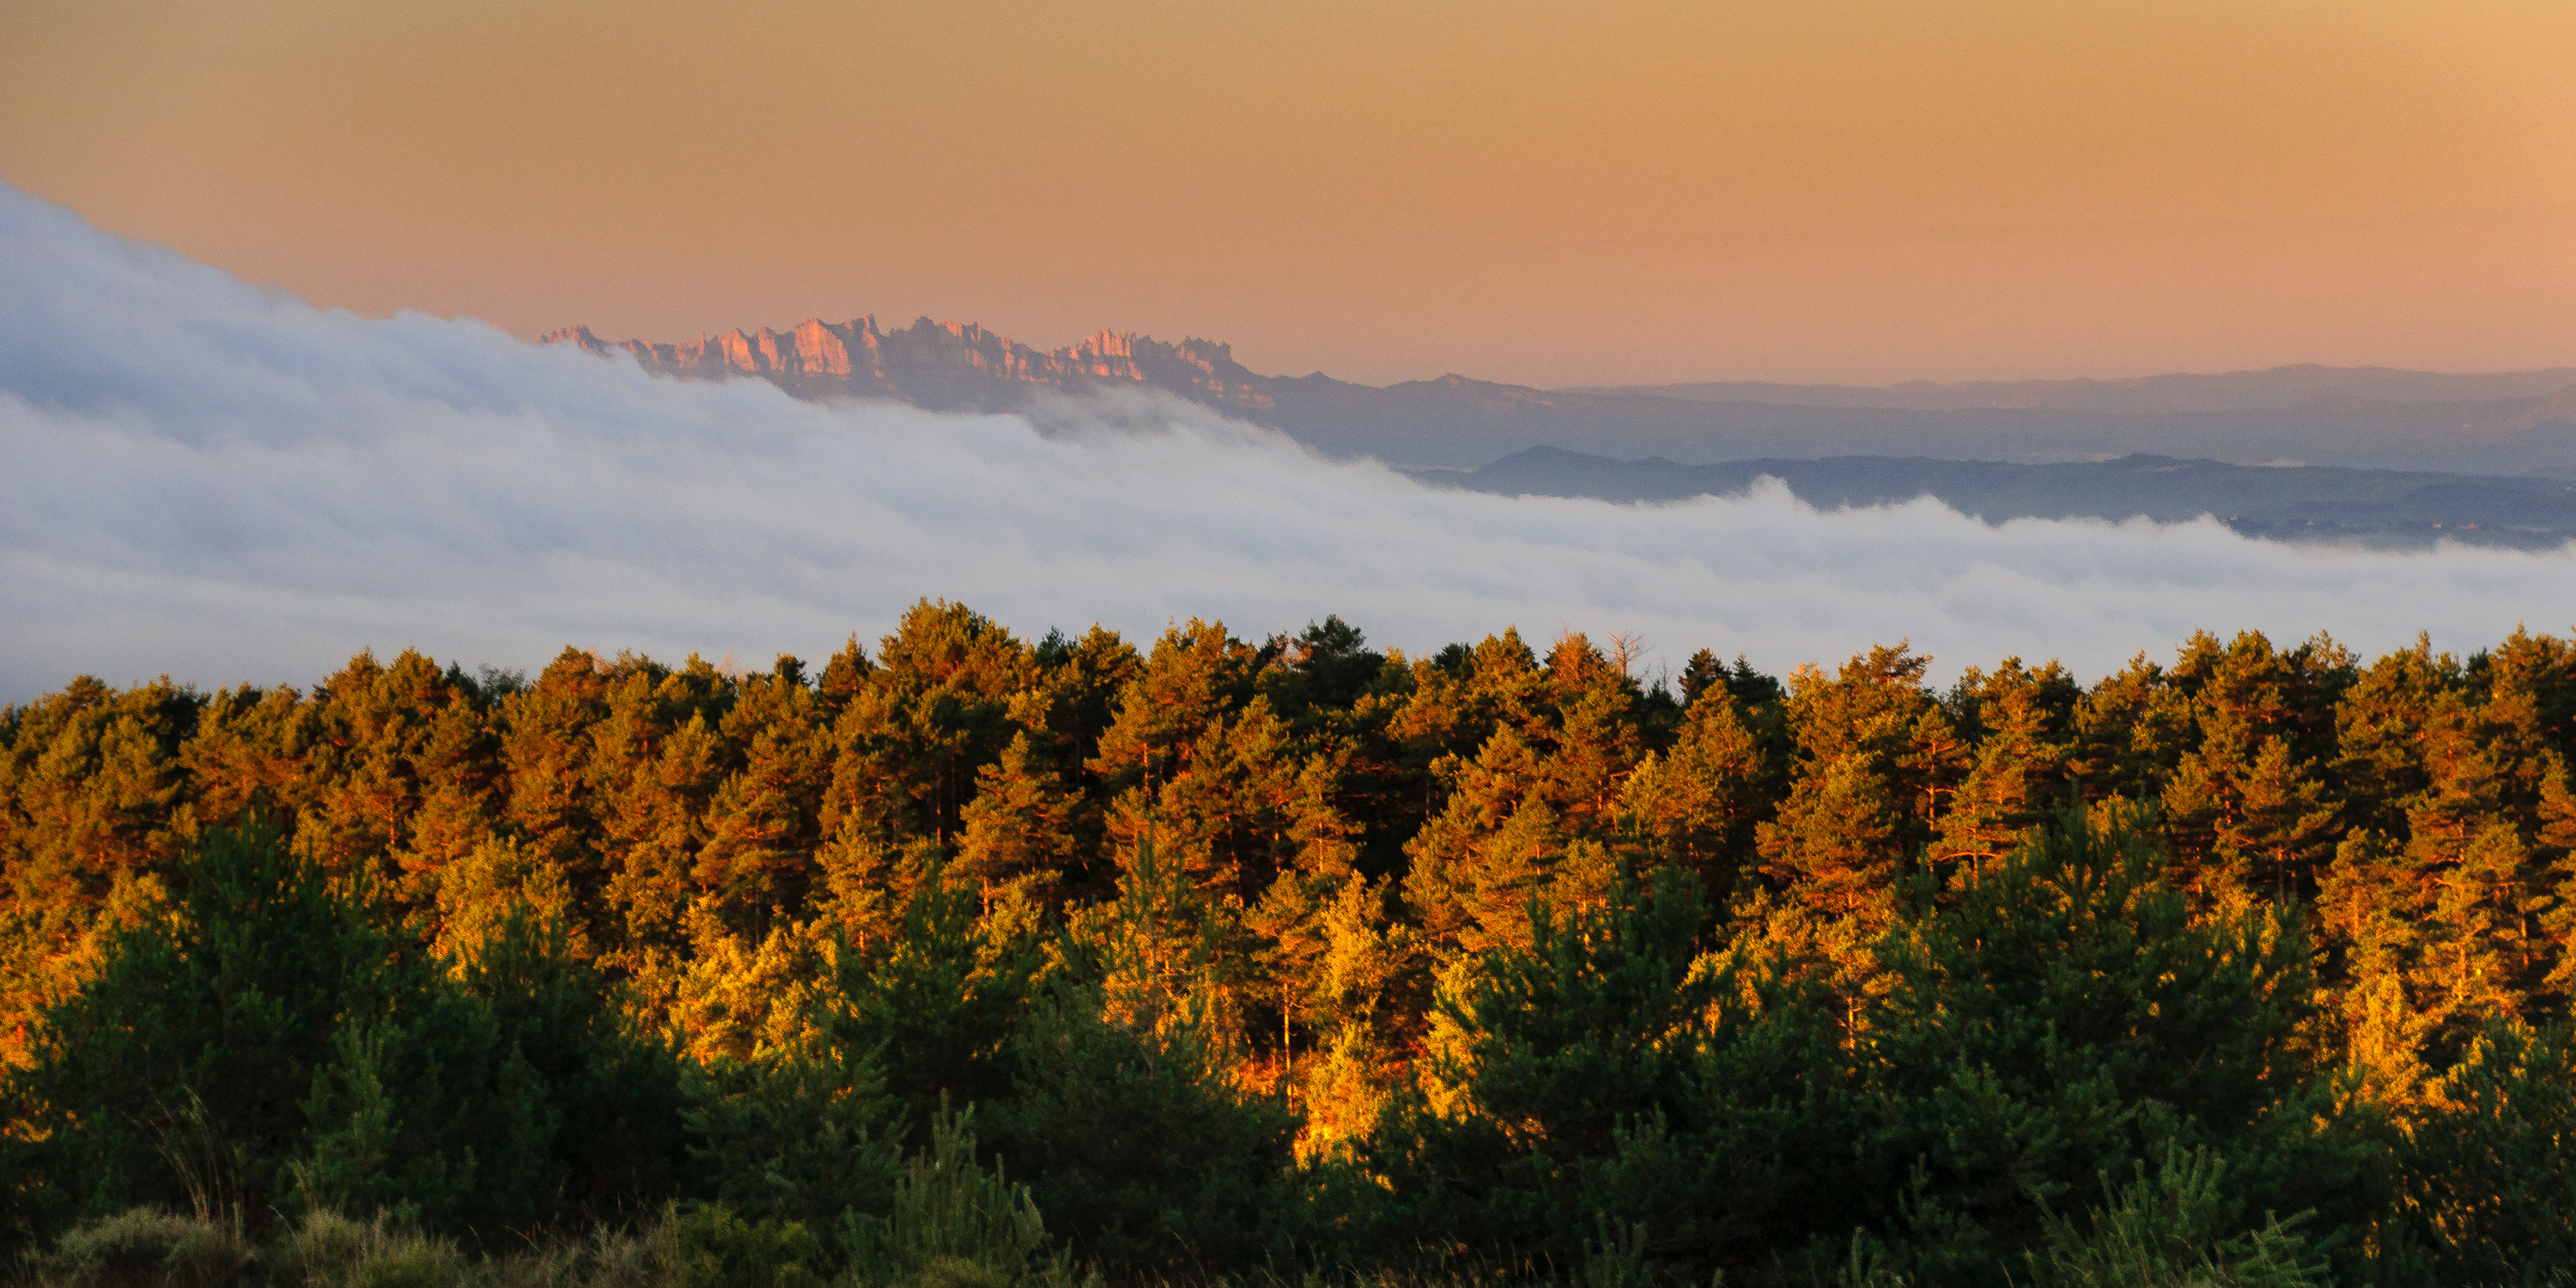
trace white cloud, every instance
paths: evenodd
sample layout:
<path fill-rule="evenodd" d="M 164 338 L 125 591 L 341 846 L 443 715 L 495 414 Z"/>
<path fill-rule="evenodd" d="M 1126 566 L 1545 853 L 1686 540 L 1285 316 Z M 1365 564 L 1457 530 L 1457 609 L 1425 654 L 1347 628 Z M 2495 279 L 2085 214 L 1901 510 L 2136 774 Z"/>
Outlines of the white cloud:
<path fill-rule="evenodd" d="M 1977 522 L 1933 503 L 1820 514 L 1778 490 L 1655 507 L 1427 490 L 1380 466 L 1319 461 L 1287 440 L 1170 399 L 1053 403 L 1025 416 L 949 416 L 890 405 L 811 406 L 760 383 L 679 383 L 567 348 L 530 347 L 482 324 L 408 315 L 377 321 L 309 308 L 175 255 L 96 232 L 64 210 L 0 187 L 0 700 L 22 701 L 86 671 L 120 683 L 163 673 L 202 684 L 312 682 L 362 648 L 419 647 L 444 660 L 537 666 L 559 648 L 820 658 L 852 631 L 872 642 L 916 596 L 958 598 L 1027 634 L 1099 621 L 1141 639 L 1177 617 L 1218 617 L 1250 636 L 1339 612 L 1380 643 L 1421 650 L 1517 624 L 1540 644 L 1564 628 L 1640 632 L 1670 665 L 1703 644 L 1777 670 L 1908 636 L 1946 671 L 2011 655 L 2061 658 L 2089 677 L 2143 649 L 2160 656 L 2192 629 L 2259 628 L 2285 641 L 2324 627 L 2366 653 L 2410 643 L 2419 629 L 2456 649 L 2490 644 L 2521 621 L 2554 630 L 2576 595 L 2576 554 L 2473 550 L 2375 554 L 2245 541 L 2213 523 Z"/>

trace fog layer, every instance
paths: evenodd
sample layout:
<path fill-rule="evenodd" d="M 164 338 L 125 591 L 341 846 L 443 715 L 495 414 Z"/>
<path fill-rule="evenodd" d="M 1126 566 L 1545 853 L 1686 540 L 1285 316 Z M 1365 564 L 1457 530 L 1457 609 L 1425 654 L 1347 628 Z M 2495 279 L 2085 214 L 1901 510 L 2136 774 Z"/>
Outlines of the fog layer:
<path fill-rule="evenodd" d="M 379 321 L 313 309 L 173 254 L 99 233 L 64 210 L 0 186 L 0 701 L 23 701 L 86 671 L 118 683 L 164 674 L 201 684 L 311 682 L 360 649 L 420 648 L 442 659 L 532 668 L 564 645 L 767 663 L 779 651 L 819 658 L 852 633 L 872 642 L 918 596 L 957 598 L 1027 634 L 1100 622 L 1139 638 L 1193 615 L 1257 636 L 1337 612 L 1380 643 L 1419 651 L 1514 625 L 1541 644 L 1566 629 L 1642 635 L 1650 670 L 1705 646 L 1776 670 L 1908 637 L 1946 672 L 2012 655 L 2061 658 L 2089 678 L 2143 650 L 2160 657 L 2193 629 L 2259 628 L 2286 640 L 2324 629 L 2367 653 L 2431 632 L 2437 644 L 2474 649 L 2516 626 L 2563 630 L 2576 590 L 2576 555 L 2454 549 L 2404 555 L 2301 548 L 2241 539 L 2218 525 L 2019 520 L 1993 528 L 1932 503 L 1819 513 L 1780 490 L 1654 506 L 1429 490 L 1377 465 L 1324 462 L 1283 438 L 1170 399 L 1047 404 L 1029 415 L 946 416 L 888 404 L 807 405 L 762 382 L 679 383 L 567 347 L 531 347 L 483 324 L 407 314 Z"/>

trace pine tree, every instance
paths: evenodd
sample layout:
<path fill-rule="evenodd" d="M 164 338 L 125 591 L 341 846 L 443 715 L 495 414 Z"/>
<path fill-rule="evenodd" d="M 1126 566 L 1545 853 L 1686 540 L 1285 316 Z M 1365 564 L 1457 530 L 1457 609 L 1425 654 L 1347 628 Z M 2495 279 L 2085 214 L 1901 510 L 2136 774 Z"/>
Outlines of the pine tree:
<path fill-rule="evenodd" d="M 1546 680 L 1535 655 L 1513 628 L 1486 638 L 1471 649 L 1454 645 L 1438 657 L 1414 664 L 1412 692 L 1389 720 L 1387 735 L 1396 742 L 1408 767 L 1422 772 L 1443 756 L 1471 757 L 1505 725 L 1527 734 L 1544 719 Z M 1421 817 L 1437 812 L 1438 802 L 1426 801 Z"/>
<path fill-rule="evenodd" d="M 2555 753 L 2544 753 L 2532 858 L 2539 872 L 2538 881 L 2548 886 L 2551 902 L 2539 912 L 2539 922 L 2546 937 L 2550 963 L 2538 1007 L 2563 1018 L 2569 1014 L 2571 996 L 2576 998 L 2576 789 L 2572 789 L 2565 761 Z"/>
<path fill-rule="evenodd" d="M 1568 846 L 1558 812 L 1545 795 L 1539 752 L 1515 728 L 1499 728 L 1472 763 L 1445 762 L 1454 782 L 1441 813 L 1405 847 L 1410 863 L 1403 894 L 1429 943 L 1438 953 L 1473 952 L 1526 940 L 1528 900 L 1548 889 Z"/>
<path fill-rule="evenodd" d="M 2174 688 L 2163 668 L 2140 653 L 2124 669 L 2099 681 L 2077 704 L 2069 773 L 2088 804 L 2116 797 L 2137 801 L 2155 798 L 2178 763 L 2195 727 L 2188 698 Z"/>
<path fill-rule="evenodd" d="M 706 838 L 694 874 L 697 887 L 719 902 L 729 920 L 746 927 L 765 926 L 772 914 L 800 917 L 813 876 L 813 856 L 822 838 L 820 817 L 831 770 L 816 702 L 794 658 L 781 658 L 772 674 L 746 677 L 720 731 L 726 743 L 738 749 L 739 761 L 710 798 L 705 817 Z"/>
<path fill-rule="evenodd" d="M 2429 781 L 2422 756 L 2421 736 L 2438 699 L 2463 692 L 2466 683 L 2449 655 L 2434 656 L 2425 638 L 2412 649 L 2387 654 L 2361 673 L 2337 708 L 2337 754 L 2332 768 L 2352 811 L 2353 824 L 2392 834 L 2403 830 L 2407 802 L 2426 789 Z"/>
<path fill-rule="evenodd" d="M 600 883 L 594 897 L 603 905 L 590 928 L 620 961 L 634 960 L 641 953 L 681 946 L 680 914 L 700 892 L 696 871 L 707 834 L 708 808 L 732 761 L 732 749 L 717 727 L 732 707 L 737 686 L 693 654 L 676 673 L 654 666 L 621 664 L 605 698 L 605 713 L 592 733 L 591 790 L 599 826 Z"/>
<path fill-rule="evenodd" d="M 1034 672 L 1030 650 L 1006 630 L 963 605 L 923 600 L 906 612 L 895 633 L 882 639 L 874 668 L 845 700 L 831 729 L 832 781 L 820 823 L 827 835 L 851 826 L 882 841 L 900 843 L 917 836 L 953 843 L 982 765 L 992 762 L 1012 738 L 1011 698 L 1028 685 Z"/>
<path fill-rule="evenodd" d="M 0 710 L 0 1072 L 26 1061 L 39 1012 L 73 992 L 115 935 L 152 912 L 198 825 L 187 747 L 209 704 L 221 718 L 245 704 L 248 694 L 227 692 L 210 705 L 200 694 L 159 681 L 117 693 L 87 676 L 27 707 Z"/>
<path fill-rule="evenodd" d="M 1697 703 L 1702 696 L 1714 689 L 1719 692 L 1725 691 L 1728 672 L 1726 666 L 1709 649 L 1701 648 L 1688 659 L 1679 681 L 1685 709 Z"/>
<path fill-rule="evenodd" d="M 1095 624 L 1080 639 L 1070 639 L 1055 631 L 1033 651 L 1040 675 L 1031 695 L 1040 705 L 1039 713 L 1022 723 L 1046 730 L 1055 762 L 1077 777 L 1092 772 L 1085 767 L 1098 753 L 1100 740 L 1117 717 L 1121 694 L 1143 672 L 1145 658 L 1119 636 Z M 1080 779 L 1087 792 L 1097 786 L 1096 779 Z"/>
<path fill-rule="evenodd" d="M 2486 682 L 2491 719 L 2509 723 L 2542 746 L 2563 756 L 2576 749 L 2576 646 L 2548 635 L 2534 636 L 2520 626 L 2491 652 L 2471 658 L 2468 669 Z"/>
<path fill-rule="evenodd" d="M 587 887 L 596 868 L 598 830 L 591 787 L 592 728 L 603 715 L 607 681 L 595 656 L 567 646 L 527 689 L 502 700 L 503 753 L 509 772 L 509 796 L 504 812 L 505 824 L 546 862 L 554 863 Z"/>
<path fill-rule="evenodd" d="M 2423 999 L 2465 1040 L 2465 1034 L 2492 1014 L 2516 1015 L 2546 969 L 2530 938 L 2545 889 L 2503 801 L 2510 784 L 2482 723 L 2458 694 L 2438 699 L 2422 738 L 2428 786 L 2407 810 L 2408 838 L 2402 854 L 2417 902 L 2429 917 L 2431 936 L 2417 970 Z"/>
<path fill-rule="evenodd" d="M 1256 1046 L 1266 1048 L 1283 1076 L 1292 1073 L 1301 1033 L 1310 1038 L 1349 1028 L 1375 1033 L 1373 1010 L 1383 985 L 1366 989 L 1344 976 L 1370 944 L 1386 948 L 1384 898 L 1388 883 L 1373 886 L 1357 870 L 1359 828 L 1337 808 L 1339 768 L 1331 758 L 1310 756 L 1285 799 L 1279 802 L 1287 847 L 1277 853 L 1276 874 L 1256 901 L 1248 901 L 1241 918 L 1255 945 L 1252 989 L 1278 1015 L 1277 1045 L 1267 1046 L 1268 1024 L 1255 1025 Z"/>
<path fill-rule="evenodd" d="M 962 830 L 955 870 L 961 878 L 974 882 L 987 903 L 1007 894 L 1051 905 L 1065 874 L 1077 865 L 1071 825 L 1077 805 L 1046 758 L 1024 730 L 1005 748 L 998 762 L 980 769 L 978 790 L 962 815 Z"/>
<path fill-rule="evenodd" d="M 1833 678 L 1810 666 L 1793 675 L 1787 707 L 1800 754 L 1794 778 L 1773 822 L 1761 823 L 1756 834 L 1764 872 L 1787 889 L 1792 898 L 1828 917 L 1855 920 L 1874 931 L 1893 915 L 1892 888 L 1903 863 L 1930 838 L 1938 806 L 1953 789 L 1964 750 L 1950 722 L 1919 683 L 1928 661 L 1900 647 L 1880 647 L 1845 664 Z"/>
<path fill-rule="evenodd" d="M 317 732 L 304 774 L 317 790 L 297 824 L 297 843 L 339 873 L 364 873 L 378 881 L 399 882 L 396 855 L 410 848 L 412 826 L 428 788 L 421 777 L 432 737 L 444 713 L 464 698 L 435 663 L 416 652 L 405 651 L 388 668 L 363 652 L 316 690 Z M 450 768 L 487 779 L 472 786 L 486 789 L 490 767 L 451 764 Z M 471 732 L 451 726 L 451 735 L 462 734 L 467 744 L 451 750 L 472 758 Z"/>
<path fill-rule="evenodd" d="M 1645 750 L 1639 728 L 1643 696 L 1633 678 L 1619 670 L 1584 636 L 1570 633 L 1551 650 L 1548 659 L 1549 732 L 1543 792 L 1570 832 L 1596 840 L 1613 832 L 1622 784 Z"/>
<path fill-rule="evenodd" d="M 1366 648 L 1364 634 L 1335 615 L 1311 624 L 1295 638 L 1273 641 L 1280 662 L 1262 672 L 1262 688 L 1276 710 L 1303 732 L 1316 729 L 1336 713 L 1345 712 L 1382 679 L 1387 659 L 1383 654 Z"/>
<path fill-rule="evenodd" d="M 2401 845 L 2373 829 L 2358 829 L 2344 836 L 2321 881 L 2317 905 L 2318 938 L 2326 956 L 2323 1001 L 2338 1014 L 2342 1050 L 2374 1102 L 2401 1105 L 2414 1101 L 2426 1076 L 2425 1050 L 2446 1016 L 2423 1005 L 2417 993 L 2416 965 L 2426 947 L 2431 898 L 2401 854 Z"/>
<path fill-rule="evenodd" d="M 263 1218 L 289 1187 L 286 1165 L 305 1144 L 304 1098 L 332 1054 L 341 1016 L 389 1009 L 406 984 L 395 970 L 396 946 L 359 905 L 337 895 L 318 863 L 293 855 L 274 832 L 209 832 L 171 918 L 155 918 L 115 937 L 96 976 L 46 1016 L 44 1045 L 26 1086 L 53 1118 L 39 1131 L 55 1220 L 105 1215 L 140 1203 L 187 1207 L 192 1185 Z"/>
<path fill-rule="evenodd" d="M 0 842 L 14 899 L 77 905 L 93 903 L 114 885 L 117 874 L 163 869 L 185 844 L 184 826 L 175 828 L 190 787 L 180 752 L 206 702 L 202 695 L 162 681 L 119 693 L 85 675 L 54 696 L 10 713 L 14 718 L 6 753 L 8 809 L 0 826 Z"/>
<path fill-rule="evenodd" d="M 2215 846 L 2223 867 L 2244 874 L 2252 889 L 2278 902 L 2313 896 L 2320 867 L 2331 855 L 2339 830 L 2339 809 L 2327 798 L 2324 784 L 2292 761 L 2289 742 L 2277 736 L 2268 739 L 2236 786 L 2236 817 L 2216 831 Z"/>
<path fill-rule="evenodd" d="M 853 633 L 843 647 L 830 657 L 816 683 L 816 692 L 827 720 L 836 720 L 847 706 L 867 685 L 876 669 Z"/>
<path fill-rule="evenodd" d="M 2053 662 L 2035 672 L 2010 657 L 1990 675 L 1971 667 L 1956 685 L 1954 703 L 1974 733 L 1975 749 L 1949 810 L 1941 817 L 1930 857 L 1938 864 L 1964 866 L 1972 875 L 2019 848 L 2051 810 L 2062 805 L 2069 754 L 2067 729 L 2077 691 L 2070 677 Z"/>
<path fill-rule="evenodd" d="M 1945 1283 L 1989 1276 L 2044 1228 L 2050 1207 L 2100 1196 L 2104 1182 L 2172 1146 L 2209 1148 L 2234 1164 L 2228 1207 L 2255 1226 L 2255 1212 L 2344 1199 L 2353 1161 L 2318 1136 L 2338 1092 L 2306 1041 L 2314 1005 L 2309 950 L 2293 913 L 2271 909 L 2197 917 L 2182 894 L 2157 879 L 2164 862 L 2127 809 L 2067 815 L 2027 847 L 1961 890 L 1957 901 L 1884 945 L 1897 984 L 1878 1017 L 1868 1055 L 1886 1126 L 1864 1150 L 1917 1237 L 1902 1271 Z"/>
<path fill-rule="evenodd" d="M 319 730 L 317 707 L 292 688 L 257 689 L 246 687 L 221 690 L 209 700 L 178 755 L 192 786 L 194 815 L 203 825 L 238 827 L 256 816 L 283 823 L 300 816 L 310 801 L 312 787 L 303 772 Z"/>
<path fill-rule="evenodd" d="M 1622 815 L 1656 865 L 1672 865 L 1695 873 L 1705 888 L 1722 898 L 1734 889 L 1737 870 L 1750 860 L 1756 828 L 1769 811 L 1775 771 L 1732 697 L 1723 688 L 1697 696 L 1687 707 L 1678 737 L 1666 752 L 1648 755 L 1629 776 L 1623 788 Z"/>
<path fill-rule="evenodd" d="M 1150 792 L 1191 770 L 1191 751 L 1213 721 L 1249 701 L 1264 658 L 1226 633 L 1222 624 L 1194 620 L 1164 632 L 1139 672 L 1121 691 L 1115 721 L 1103 734 L 1089 767 L 1113 794 L 1141 784 Z"/>

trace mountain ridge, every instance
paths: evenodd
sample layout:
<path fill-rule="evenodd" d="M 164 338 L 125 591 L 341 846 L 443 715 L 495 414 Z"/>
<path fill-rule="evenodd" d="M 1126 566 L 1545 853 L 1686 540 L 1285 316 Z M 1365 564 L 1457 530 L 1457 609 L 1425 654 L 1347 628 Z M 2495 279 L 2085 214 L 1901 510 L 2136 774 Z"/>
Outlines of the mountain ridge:
<path fill-rule="evenodd" d="M 2391 548 L 2424 548 L 2443 541 L 2533 549 L 2554 548 L 2576 537 L 2576 480 L 2317 466 L 2253 466 L 2140 453 L 2108 461 L 2039 464 L 1870 456 L 1735 461 L 1695 467 L 1660 458 L 1621 460 L 1545 447 L 1529 449 L 1471 471 L 1409 470 L 1411 477 L 1433 486 L 1525 496 L 1583 497 L 1623 503 L 1669 503 L 1701 496 L 1740 494 L 1765 477 L 1777 479 L 1802 501 L 1821 509 L 1891 505 L 1926 496 L 1993 524 L 2018 518 L 2183 521 L 2208 516 L 2245 535 L 2305 542 L 2333 542 Z"/>
<path fill-rule="evenodd" d="M 584 326 L 549 332 L 541 340 L 630 356 L 648 371 L 688 378 L 761 377 L 803 398 L 890 397 L 937 410 L 1006 411 L 1042 391 L 1082 393 L 1114 388 L 1155 388 L 1285 432 L 1323 454 L 1430 468 L 1475 468 L 1531 446 L 1557 446 L 1616 457 L 1663 456 L 1686 462 L 1876 454 L 2031 462 L 2106 459 L 2141 451 L 2252 464 L 2291 460 L 2358 467 L 2516 472 L 2576 470 L 2576 368 L 2467 375 L 2299 365 L 2261 371 L 2094 380 L 1847 386 L 1750 383 L 1545 389 L 1453 374 L 1377 387 L 1312 375 L 1264 375 L 1242 366 L 1226 342 L 1104 330 L 1059 349 L 1037 349 L 974 324 L 921 319 L 891 331 L 866 314 L 841 324 L 811 319 L 788 330 L 730 331 L 687 342 L 605 341 Z"/>

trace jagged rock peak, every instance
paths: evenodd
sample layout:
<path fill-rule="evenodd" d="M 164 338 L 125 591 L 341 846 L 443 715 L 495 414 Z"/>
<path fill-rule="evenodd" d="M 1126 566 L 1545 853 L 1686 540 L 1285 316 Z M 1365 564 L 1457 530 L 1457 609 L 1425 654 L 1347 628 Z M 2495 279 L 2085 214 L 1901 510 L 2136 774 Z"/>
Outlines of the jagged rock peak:
<path fill-rule="evenodd" d="M 983 407 L 1007 404 L 1041 388 L 1077 392 L 1124 386 L 1159 388 L 1217 406 L 1243 410 L 1269 409 L 1268 379 L 1236 364 L 1229 345 L 1192 337 L 1173 345 L 1136 332 L 1103 330 L 1062 349 L 1039 350 L 972 323 L 919 318 L 907 327 L 887 332 L 868 314 L 840 324 L 811 317 L 787 332 L 733 330 L 691 342 L 603 341 L 585 325 L 562 328 L 539 337 L 543 343 L 572 343 L 594 353 L 626 352 L 648 371 L 690 378 L 752 376 L 768 379 L 803 397 L 893 397 L 932 407 Z"/>

